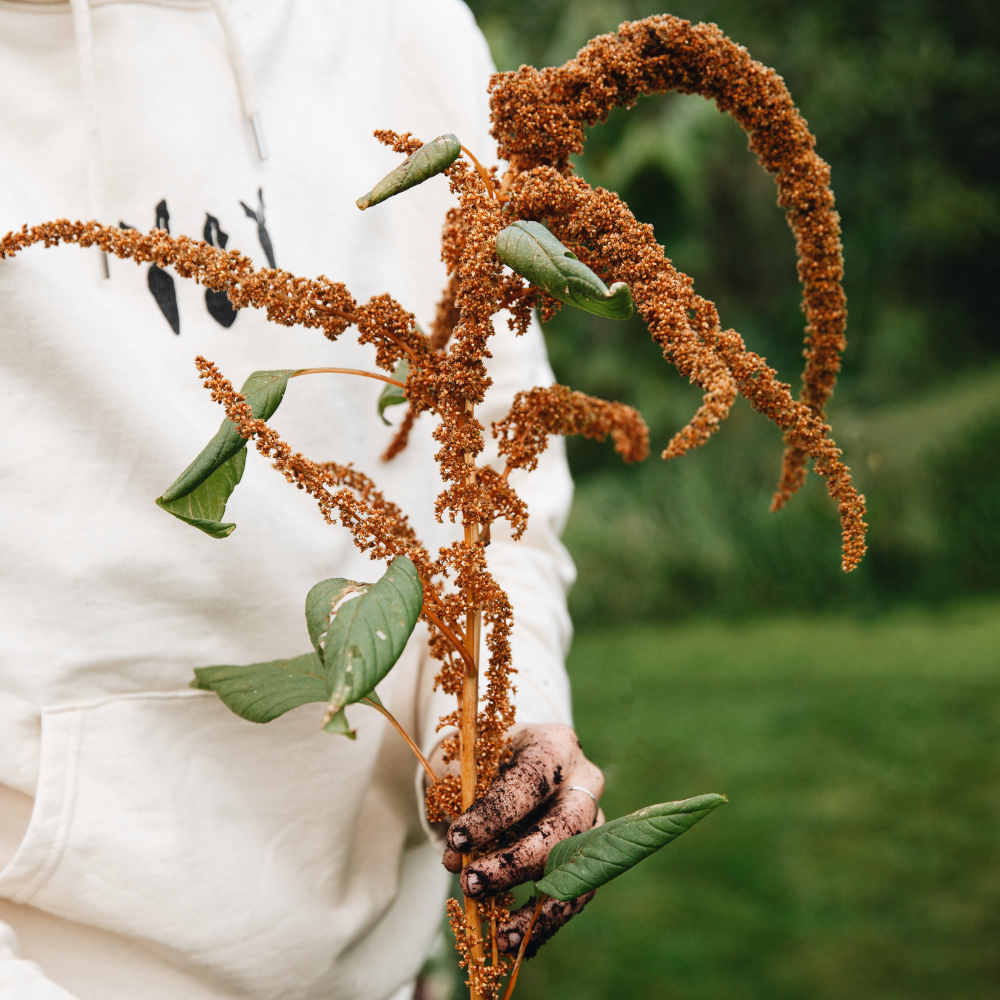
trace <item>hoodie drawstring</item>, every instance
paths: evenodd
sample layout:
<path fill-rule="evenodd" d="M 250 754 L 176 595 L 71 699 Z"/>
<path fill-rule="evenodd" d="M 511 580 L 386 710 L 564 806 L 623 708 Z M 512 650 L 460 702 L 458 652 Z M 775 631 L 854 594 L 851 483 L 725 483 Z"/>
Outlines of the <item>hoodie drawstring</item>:
<path fill-rule="evenodd" d="M 260 161 L 268 160 L 268 150 L 258 107 L 255 89 L 247 66 L 244 52 L 232 13 L 226 0 L 211 0 L 212 4 L 225 36 L 244 116 L 250 123 Z"/>
<path fill-rule="evenodd" d="M 88 0 L 69 0 L 81 77 L 86 139 L 87 178 L 91 216 L 100 222 L 105 218 L 103 167 L 94 64 L 91 12 Z M 251 127 L 259 159 L 264 162 L 269 156 L 255 91 L 247 66 L 244 52 L 232 14 L 225 0 L 210 0 L 224 34 L 243 112 Z M 101 251 L 102 270 L 105 278 L 110 277 L 107 253 Z"/>
<path fill-rule="evenodd" d="M 92 40 L 91 11 L 87 0 L 70 0 L 77 54 L 81 75 L 86 141 L 88 193 L 92 217 L 99 221 L 103 220 L 105 214 L 102 159 Z M 107 253 L 100 251 L 104 278 L 110 277 Z"/>

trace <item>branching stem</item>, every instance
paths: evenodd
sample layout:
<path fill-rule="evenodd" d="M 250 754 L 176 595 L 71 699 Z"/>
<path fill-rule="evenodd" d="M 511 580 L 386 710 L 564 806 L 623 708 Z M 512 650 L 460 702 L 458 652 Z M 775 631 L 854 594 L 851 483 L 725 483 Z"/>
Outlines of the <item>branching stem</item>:
<path fill-rule="evenodd" d="M 497 195 L 494 183 L 488 173 L 472 152 L 468 148 L 463 145 L 461 149 L 470 159 L 473 163 L 477 172 L 484 183 L 490 196 L 496 201 Z"/>
<path fill-rule="evenodd" d="M 467 669 L 475 668 L 475 662 L 464 644 L 464 634 L 457 635 L 433 612 L 429 609 L 425 603 L 422 609 L 422 613 L 441 631 L 463 658 L 466 664 Z"/>

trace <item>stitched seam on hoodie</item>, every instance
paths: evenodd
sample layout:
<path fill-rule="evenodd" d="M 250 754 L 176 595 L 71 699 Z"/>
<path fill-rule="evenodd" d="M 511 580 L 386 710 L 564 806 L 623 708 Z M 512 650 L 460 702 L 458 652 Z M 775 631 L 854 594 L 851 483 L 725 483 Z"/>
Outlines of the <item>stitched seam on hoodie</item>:
<path fill-rule="evenodd" d="M 26 905 L 39 892 L 55 873 L 65 853 L 73 820 L 77 788 L 77 776 L 79 753 L 85 720 L 82 713 L 73 721 L 65 761 L 61 798 L 55 836 L 45 859 L 21 891 L 14 894 L 13 901 Z M 32 832 L 30 823 L 25 843 Z"/>
<path fill-rule="evenodd" d="M 215 697 L 214 692 L 188 688 L 170 691 L 127 692 L 97 696 L 89 700 L 77 701 L 52 706 L 45 709 L 45 714 L 52 715 L 99 708 L 109 704 L 137 700 L 162 700 Z"/>

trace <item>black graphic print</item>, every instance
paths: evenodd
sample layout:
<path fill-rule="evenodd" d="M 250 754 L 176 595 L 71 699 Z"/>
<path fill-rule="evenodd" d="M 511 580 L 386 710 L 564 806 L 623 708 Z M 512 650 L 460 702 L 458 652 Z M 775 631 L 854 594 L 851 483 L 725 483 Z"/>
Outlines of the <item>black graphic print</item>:
<path fill-rule="evenodd" d="M 168 272 L 153 263 L 147 274 L 148 287 L 161 312 L 176 335 L 180 335 L 180 317 L 174 279 Z M 206 309 L 213 319 L 226 329 L 232 326 L 238 314 L 225 292 L 208 289 L 205 293 Z M 258 204 L 256 209 L 251 209 L 245 202 L 239 201 L 247 216 L 256 222 L 260 244 L 271 268 L 276 267 L 272 243 L 266 228 L 262 188 L 258 188 Z M 211 246 L 225 250 L 230 236 L 222 230 L 219 219 L 207 212 L 203 230 L 204 240 Z M 170 217 L 166 200 L 162 199 L 155 208 L 156 228 L 170 232 L 169 221 Z M 121 220 L 118 228 L 132 230 L 136 228 Z"/>
<path fill-rule="evenodd" d="M 262 188 L 258 188 L 258 209 L 253 211 L 242 199 L 240 203 L 248 217 L 254 220 L 257 224 L 259 241 L 271 268 L 276 268 L 275 258 L 271 241 L 265 225 L 264 205 L 262 194 Z"/>
<path fill-rule="evenodd" d="M 180 319 L 173 277 L 155 264 L 150 267 L 147 277 L 148 287 L 161 311 L 176 335 L 180 334 Z M 156 207 L 156 228 L 163 229 L 169 233 L 169 215 L 165 199 L 160 201 Z"/>
<path fill-rule="evenodd" d="M 180 331 L 179 311 L 172 277 L 157 266 L 152 264 L 147 279 L 148 286 L 156 302 L 175 334 L 179 335 Z M 161 200 L 156 209 L 156 227 L 168 230 L 169 218 L 165 200 Z M 136 227 L 119 220 L 119 229 L 134 230 Z"/>
<path fill-rule="evenodd" d="M 230 301 L 226 292 L 208 289 L 205 294 L 206 307 L 210 315 L 221 325 L 226 328 L 230 328 L 238 316 Z M 203 233 L 205 241 L 214 247 L 225 249 L 228 239 L 228 234 L 222 231 L 218 219 L 210 214 L 206 213 L 206 220 Z"/>

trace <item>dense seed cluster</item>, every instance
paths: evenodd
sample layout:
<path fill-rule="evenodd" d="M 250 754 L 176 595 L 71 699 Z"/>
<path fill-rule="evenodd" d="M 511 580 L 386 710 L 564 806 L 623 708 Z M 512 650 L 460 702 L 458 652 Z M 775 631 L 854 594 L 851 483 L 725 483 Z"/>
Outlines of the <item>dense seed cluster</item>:
<path fill-rule="evenodd" d="M 387 502 L 368 477 L 351 467 L 330 463 L 319 464 L 294 451 L 264 420 L 255 418 L 244 398 L 220 372 L 213 363 L 200 356 L 196 358 L 196 367 L 213 400 L 221 404 L 243 437 L 253 441 L 262 457 L 271 459 L 274 466 L 291 483 L 315 499 L 325 520 L 331 524 L 340 523 L 350 531 L 358 548 L 375 560 L 387 561 L 404 554 L 412 561 L 423 581 L 432 581 L 436 568 L 422 543 L 418 540 L 405 515 L 394 503 Z"/>
<path fill-rule="evenodd" d="M 719 109 L 730 113 L 749 135 L 749 145 L 776 181 L 780 203 L 795 237 L 807 324 L 802 401 L 822 422 L 824 406 L 833 390 L 845 342 L 846 302 L 841 285 L 843 273 L 839 222 L 829 184 L 830 168 L 814 151 L 815 141 L 779 75 L 750 57 L 746 49 L 727 38 L 715 25 L 695 24 L 665 14 L 622 25 L 617 33 L 595 38 L 564 66 L 540 70 L 525 66 L 516 72 L 496 75 L 492 83 L 493 132 L 502 155 L 523 172 L 547 165 L 569 174 L 569 155 L 583 150 L 585 126 L 605 120 L 613 105 L 631 107 L 641 95 L 675 90 L 714 99 Z M 701 443 L 714 426 L 714 417 L 723 412 L 727 389 L 718 375 L 699 370 L 697 357 L 691 357 L 691 374 L 707 389 L 706 412 L 699 414 L 685 446 Z M 774 507 L 780 507 L 802 483 L 808 451 L 786 431 L 786 456 Z M 681 322 L 671 338 L 689 355 Z M 673 455 L 684 451 L 679 441 Z"/>
<path fill-rule="evenodd" d="M 610 434 L 616 450 L 627 464 L 644 460 L 649 455 L 649 435 L 647 425 L 637 410 L 620 402 L 608 402 L 556 384 L 548 388 L 536 388 L 516 395 L 510 411 L 504 419 L 493 424 L 493 433 L 499 443 L 499 454 L 507 456 L 507 471 L 514 469 L 534 470 L 537 466 L 538 455 L 545 450 L 550 435 L 578 435 L 602 441 Z"/>
<path fill-rule="evenodd" d="M 851 485 L 849 471 L 840 459 L 840 451 L 828 435 L 829 427 L 813 408 L 795 399 L 762 357 L 747 350 L 738 332 L 722 331 L 715 305 L 694 293 L 692 280 L 676 271 L 655 242 L 651 227 L 639 223 L 615 193 L 589 187 L 580 177 L 567 176 L 550 166 L 538 166 L 520 173 L 511 185 L 508 206 L 520 217 L 544 219 L 555 234 L 586 263 L 612 280 L 626 281 L 653 338 L 680 372 L 707 390 L 695 419 L 670 442 L 662 457 L 672 458 L 707 440 L 728 413 L 737 391 L 785 432 L 787 447 L 816 460 L 816 470 L 826 478 L 828 490 L 838 504 L 843 534 L 843 567 L 847 572 L 856 567 L 865 552 L 864 500 Z"/>
<path fill-rule="evenodd" d="M 225 251 L 186 237 L 170 237 L 165 230 L 154 230 L 146 234 L 91 222 L 72 222 L 61 219 L 6 234 L 0 241 L 0 259 L 11 256 L 32 244 L 40 243 L 47 247 L 62 243 L 73 243 L 85 247 L 97 247 L 120 258 L 172 268 L 181 277 L 190 278 L 215 291 L 226 291 L 235 308 L 265 308 L 268 320 L 286 326 L 299 325 L 320 329 L 333 341 L 346 329 L 357 305 L 343 284 L 326 278 L 304 279 L 282 270 L 266 268 L 255 270 L 250 259 L 236 250 Z"/>

